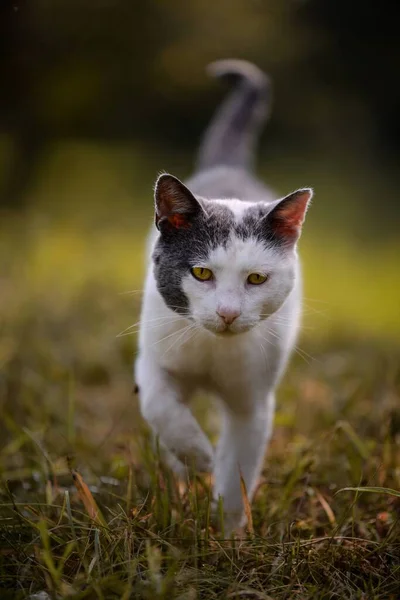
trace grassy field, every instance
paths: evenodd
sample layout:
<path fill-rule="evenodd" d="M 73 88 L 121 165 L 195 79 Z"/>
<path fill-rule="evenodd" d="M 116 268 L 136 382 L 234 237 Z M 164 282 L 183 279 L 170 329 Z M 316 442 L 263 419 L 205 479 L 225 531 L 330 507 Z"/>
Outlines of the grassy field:
<path fill-rule="evenodd" d="M 143 270 L 143 239 L 147 216 L 132 224 L 100 217 L 86 223 L 75 216 L 56 220 L 32 211 L 18 220 L 3 216 L 0 239 L 1 286 L 0 387 L 0 599 L 23 598 L 45 591 L 35 598 L 208 599 L 397 599 L 400 595 L 400 416 L 398 247 L 389 243 L 362 253 L 362 260 L 355 260 L 356 246 L 312 232 L 302 243 L 306 283 L 303 335 L 279 392 L 275 429 L 252 510 L 253 526 L 231 540 L 224 539 L 223 532 L 211 524 L 209 510 L 210 482 L 206 477 L 179 483 L 150 450 L 146 430 L 139 416 L 131 377 L 136 335 L 117 336 L 137 319 Z M 219 422 L 200 398 L 194 409 L 214 440 Z"/>

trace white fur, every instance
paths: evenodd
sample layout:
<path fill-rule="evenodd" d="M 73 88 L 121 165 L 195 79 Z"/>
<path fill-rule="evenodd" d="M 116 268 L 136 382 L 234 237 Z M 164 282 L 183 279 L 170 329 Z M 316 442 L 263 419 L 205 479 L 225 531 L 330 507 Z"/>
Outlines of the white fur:
<path fill-rule="evenodd" d="M 245 202 L 241 200 L 233 198 L 234 199 L 215 199 L 214 202 L 221 205 L 226 206 L 234 213 L 236 223 L 240 222 L 243 214 L 248 208 L 257 204 L 253 202 Z"/>
<path fill-rule="evenodd" d="M 177 471 L 184 473 L 184 463 L 201 471 L 215 470 L 214 498 L 223 497 L 226 520 L 225 526 L 227 533 L 244 521 L 239 470 L 243 473 L 250 499 L 254 492 L 267 443 L 271 434 L 275 400 L 275 388 L 284 369 L 298 330 L 301 299 L 300 271 L 296 249 L 281 251 L 272 248 L 268 249 L 256 239 L 242 240 L 232 236 L 226 248 L 220 247 L 212 251 L 206 263 L 197 265 L 213 270 L 213 281 L 200 282 L 189 274 L 184 278 L 183 285 L 194 321 L 180 316 L 168 308 L 157 289 L 151 264 L 147 274 L 141 320 L 139 357 L 136 364 L 136 380 L 139 386 L 141 411 L 170 457 L 170 462 Z M 188 408 L 190 397 L 200 388 L 220 398 L 219 405 L 223 420 L 221 437 L 215 450 Z M 231 333 L 223 332 L 225 325 L 217 313 L 219 309 L 241 313 L 231 326 Z M 249 204 L 244 202 L 224 200 L 218 202 L 230 205 L 238 220 Z M 252 271 L 269 276 L 264 284 L 252 286 L 245 281 Z M 159 233 L 153 231 L 152 248 Z"/>

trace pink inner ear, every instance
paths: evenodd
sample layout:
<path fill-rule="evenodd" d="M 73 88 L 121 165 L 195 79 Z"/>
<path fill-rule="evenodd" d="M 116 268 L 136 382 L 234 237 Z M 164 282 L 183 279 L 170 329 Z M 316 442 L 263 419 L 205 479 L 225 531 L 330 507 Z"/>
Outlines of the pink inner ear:
<path fill-rule="evenodd" d="M 174 228 L 178 229 L 182 228 L 186 228 L 186 229 L 190 227 L 190 224 L 184 216 L 184 215 L 179 214 L 175 213 L 176 214 L 173 214 L 168 217 L 168 221 Z"/>
<path fill-rule="evenodd" d="M 296 238 L 299 236 L 302 224 L 304 221 L 306 211 L 311 194 L 307 189 L 306 191 L 295 193 L 292 198 L 283 201 L 273 212 L 273 224 L 275 232 L 280 236 L 288 238 Z"/>
<path fill-rule="evenodd" d="M 200 208 L 199 204 L 188 188 L 176 178 L 167 174 L 160 176 L 157 181 L 155 191 L 156 213 L 155 219 L 157 227 L 160 220 L 167 222 L 169 226 L 175 229 L 186 229 L 190 227 L 192 218 Z"/>

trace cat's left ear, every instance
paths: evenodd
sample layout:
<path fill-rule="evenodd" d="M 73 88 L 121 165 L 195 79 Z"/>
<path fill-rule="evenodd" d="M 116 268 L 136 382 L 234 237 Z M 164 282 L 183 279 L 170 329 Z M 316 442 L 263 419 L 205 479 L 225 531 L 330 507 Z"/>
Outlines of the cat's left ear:
<path fill-rule="evenodd" d="M 185 228 L 189 228 L 193 219 L 202 209 L 199 203 L 190 191 L 180 180 L 173 176 L 168 174 L 162 174 L 158 179 L 155 186 L 155 221 L 156 227 L 160 230 L 164 226 L 171 230 L 175 230 Z"/>
<path fill-rule="evenodd" d="M 302 227 L 309 204 L 313 195 L 313 190 L 310 188 L 304 188 L 296 191 L 277 201 L 274 207 L 267 215 L 266 220 L 270 232 L 276 240 L 286 246 L 293 246 L 300 236 Z"/>

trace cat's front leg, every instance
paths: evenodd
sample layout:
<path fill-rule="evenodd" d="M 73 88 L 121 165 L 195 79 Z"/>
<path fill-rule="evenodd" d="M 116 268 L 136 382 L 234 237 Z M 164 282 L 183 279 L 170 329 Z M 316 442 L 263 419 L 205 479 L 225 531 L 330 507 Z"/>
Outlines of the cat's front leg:
<path fill-rule="evenodd" d="M 274 394 L 270 393 L 267 398 L 255 403 L 248 410 L 235 411 L 232 405 L 223 410 L 223 426 L 216 453 L 214 498 L 216 502 L 222 496 L 225 519 L 225 534 L 229 535 L 232 530 L 244 524 L 245 520 L 240 480 L 241 473 L 245 482 L 248 496 L 251 501 L 261 469 L 267 444 L 271 434 L 274 409 Z"/>
<path fill-rule="evenodd" d="M 193 467 L 200 472 L 208 472 L 212 471 L 214 454 L 212 445 L 200 427 L 187 405 L 184 404 L 184 395 L 182 387 L 177 380 L 156 364 L 154 360 L 144 360 L 139 358 L 136 370 L 136 376 L 140 392 L 139 397 L 141 412 L 143 416 L 149 424 L 155 435 L 159 437 L 160 444 L 180 462 L 168 460 L 169 464 L 182 476 L 182 469 L 173 465 L 184 465 L 188 467 Z"/>

